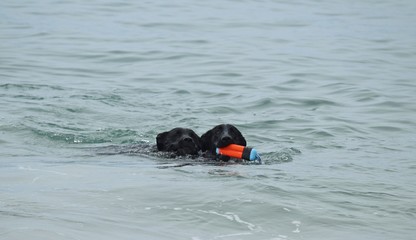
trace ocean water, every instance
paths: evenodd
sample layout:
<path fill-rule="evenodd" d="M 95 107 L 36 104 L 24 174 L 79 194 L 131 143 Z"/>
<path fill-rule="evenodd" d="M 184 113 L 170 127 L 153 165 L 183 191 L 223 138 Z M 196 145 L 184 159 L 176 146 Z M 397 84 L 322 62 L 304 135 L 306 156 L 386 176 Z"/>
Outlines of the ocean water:
<path fill-rule="evenodd" d="M 0 7 L 0 240 L 20 239 L 186 239 L 195 240 L 230 239 L 255 239 L 284 240 L 309 239 L 414 239 L 416 224 L 416 123 L 416 2 L 409 0 L 332 1 L 328 0 L 263 1 L 239 0 L 190 1 L 64 0 L 23 1 L 2 0 Z M 220 123 L 231 123 L 239 128 L 250 145 L 259 151 L 264 161 L 263 165 L 247 164 L 205 164 L 200 160 L 182 158 L 169 159 L 143 151 L 142 146 L 153 146 L 157 133 L 176 127 L 190 127 L 200 134 Z"/>

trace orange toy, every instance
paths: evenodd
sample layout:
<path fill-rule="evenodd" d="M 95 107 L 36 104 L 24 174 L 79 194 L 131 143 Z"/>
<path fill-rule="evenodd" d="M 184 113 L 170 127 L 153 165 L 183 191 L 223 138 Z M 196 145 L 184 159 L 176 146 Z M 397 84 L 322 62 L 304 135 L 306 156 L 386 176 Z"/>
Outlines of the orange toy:
<path fill-rule="evenodd" d="M 253 148 L 248 147 L 235 144 L 231 144 L 227 146 L 222 148 L 217 148 L 216 150 L 217 154 L 222 155 L 223 155 L 235 158 L 243 159 L 253 161 L 257 160 L 261 161 L 260 157 L 256 150 Z"/>

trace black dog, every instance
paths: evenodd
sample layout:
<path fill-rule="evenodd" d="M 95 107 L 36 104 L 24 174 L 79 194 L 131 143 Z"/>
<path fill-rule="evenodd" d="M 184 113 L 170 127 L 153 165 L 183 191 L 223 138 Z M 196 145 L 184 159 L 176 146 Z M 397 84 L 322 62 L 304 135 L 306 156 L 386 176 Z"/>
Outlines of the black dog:
<path fill-rule="evenodd" d="M 179 156 L 192 155 L 197 155 L 201 149 L 201 145 L 200 138 L 193 130 L 185 128 L 174 128 L 172 130 L 158 134 L 156 138 L 157 145 L 157 149 L 160 151 L 172 152 Z"/>
<path fill-rule="evenodd" d="M 202 151 L 207 151 L 209 157 L 216 156 L 216 148 L 219 148 L 227 146 L 231 144 L 236 144 L 246 146 L 246 141 L 241 132 L 234 126 L 230 124 L 222 124 L 216 126 L 201 136 L 201 141 Z M 230 158 L 226 156 L 221 156 L 219 160 L 228 161 Z"/>

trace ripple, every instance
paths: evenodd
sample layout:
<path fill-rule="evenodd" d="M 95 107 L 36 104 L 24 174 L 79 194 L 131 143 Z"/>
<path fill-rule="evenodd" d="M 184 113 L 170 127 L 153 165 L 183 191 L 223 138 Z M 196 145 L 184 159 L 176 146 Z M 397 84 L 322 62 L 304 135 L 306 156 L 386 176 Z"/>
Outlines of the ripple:
<path fill-rule="evenodd" d="M 7 90 L 25 90 L 25 91 L 46 89 L 53 90 L 65 90 L 65 88 L 58 86 L 43 84 L 23 84 L 25 83 L 20 84 L 8 83 L 6 84 L 0 84 L 0 88 Z"/>
<path fill-rule="evenodd" d="M 281 163 L 292 162 L 293 160 L 293 156 L 301 154 L 301 151 L 297 149 L 292 147 L 293 148 L 286 148 L 279 151 L 275 152 L 262 153 L 261 156 L 263 162 L 268 165 L 271 164 Z"/>
<path fill-rule="evenodd" d="M 326 99 L 296 99 L 295 102 L 299 103 L 303 106 L 308 107 L 312 107 L 329 106 L 340 106 L 340 104 L 332 100 Z"/>
<path fill-rule="evenodd" d="M 199 58 L 205 56 L 201 54 L 189 53 L 166 53 L 154 51 L 149 52 L 141 53 L 127 53 L 129 54 L 117 52 L 117 54 L 111 53 L 105 57 L 107 58 L 101 60 L 100 62 L 103 63 L 109 62 L 122 63 L 149 62 L 154 61 L 167 61 L 184 60 L 192 58 Z M 112 56 L 114 55 L 128 55 L 126 56 Z"/>
<path fill-rule="evenodd" d="M 215 114 L 231 114 L 229 113 L 236 114 L 241 114 L 242 112 L 240 110 L 233 107 L 219 106 L 215 106 L 217 107 L 206 108 L 206 110 L 208 113 Z"/>
<path fill-rule="evenodd" d="M 275 106 L 275 102 L 273 98 L 269 97 L 266 97 L 259 99 L 255 101 L 248 103 L 251 104 L 246 107 L 249 109 L 261 109 L 268 108 L 274 106 Z"/>
<path fill-rule="evenodd" d="M 91 131 L 54 124 L 46 124 L 45 129 L 37 128 L 29 128 L 35 135 L 42 138 L 46 138 L 51 141 L 56 142 L 63 142 L 71 144 L 90 144 L 113 143 L 134 143 L 139 135 L 137 131 L 132 130 L 128 129 L 105 129 L 92 132 Z"/>
<path fill-rule="evenodd" d="M 398 127 L 390 126 L 371 126 L 370 128 L 374 130 L 385 132 L 402 132 L 404 129 Z"/>

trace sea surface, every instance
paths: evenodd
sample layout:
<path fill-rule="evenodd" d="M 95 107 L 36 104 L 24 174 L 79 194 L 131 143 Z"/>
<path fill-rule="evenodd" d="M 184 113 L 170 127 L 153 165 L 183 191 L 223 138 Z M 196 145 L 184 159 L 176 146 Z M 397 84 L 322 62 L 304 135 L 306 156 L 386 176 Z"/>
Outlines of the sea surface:
<path fill-rule="evenodd" d="M 0 5 L 0 240 L 12 240 L 169 239 L 210 240 L 262 239 L 266 240 L 353 239 L 415 239 L 416 232 L 416 1 L 412 0 L 286 0 L 139 1 L 117 0 L 1 0 Z M 200 135 L 221 122 L 236 125 L 246 138 L 249 146 L 255 147 L 263 158 L 263 164 L 224 164 L 206 163 L 203 159 L 169 158 L 144 150 L 154 145 L 157 134 L 175 127 L 190 127 Z"/>

